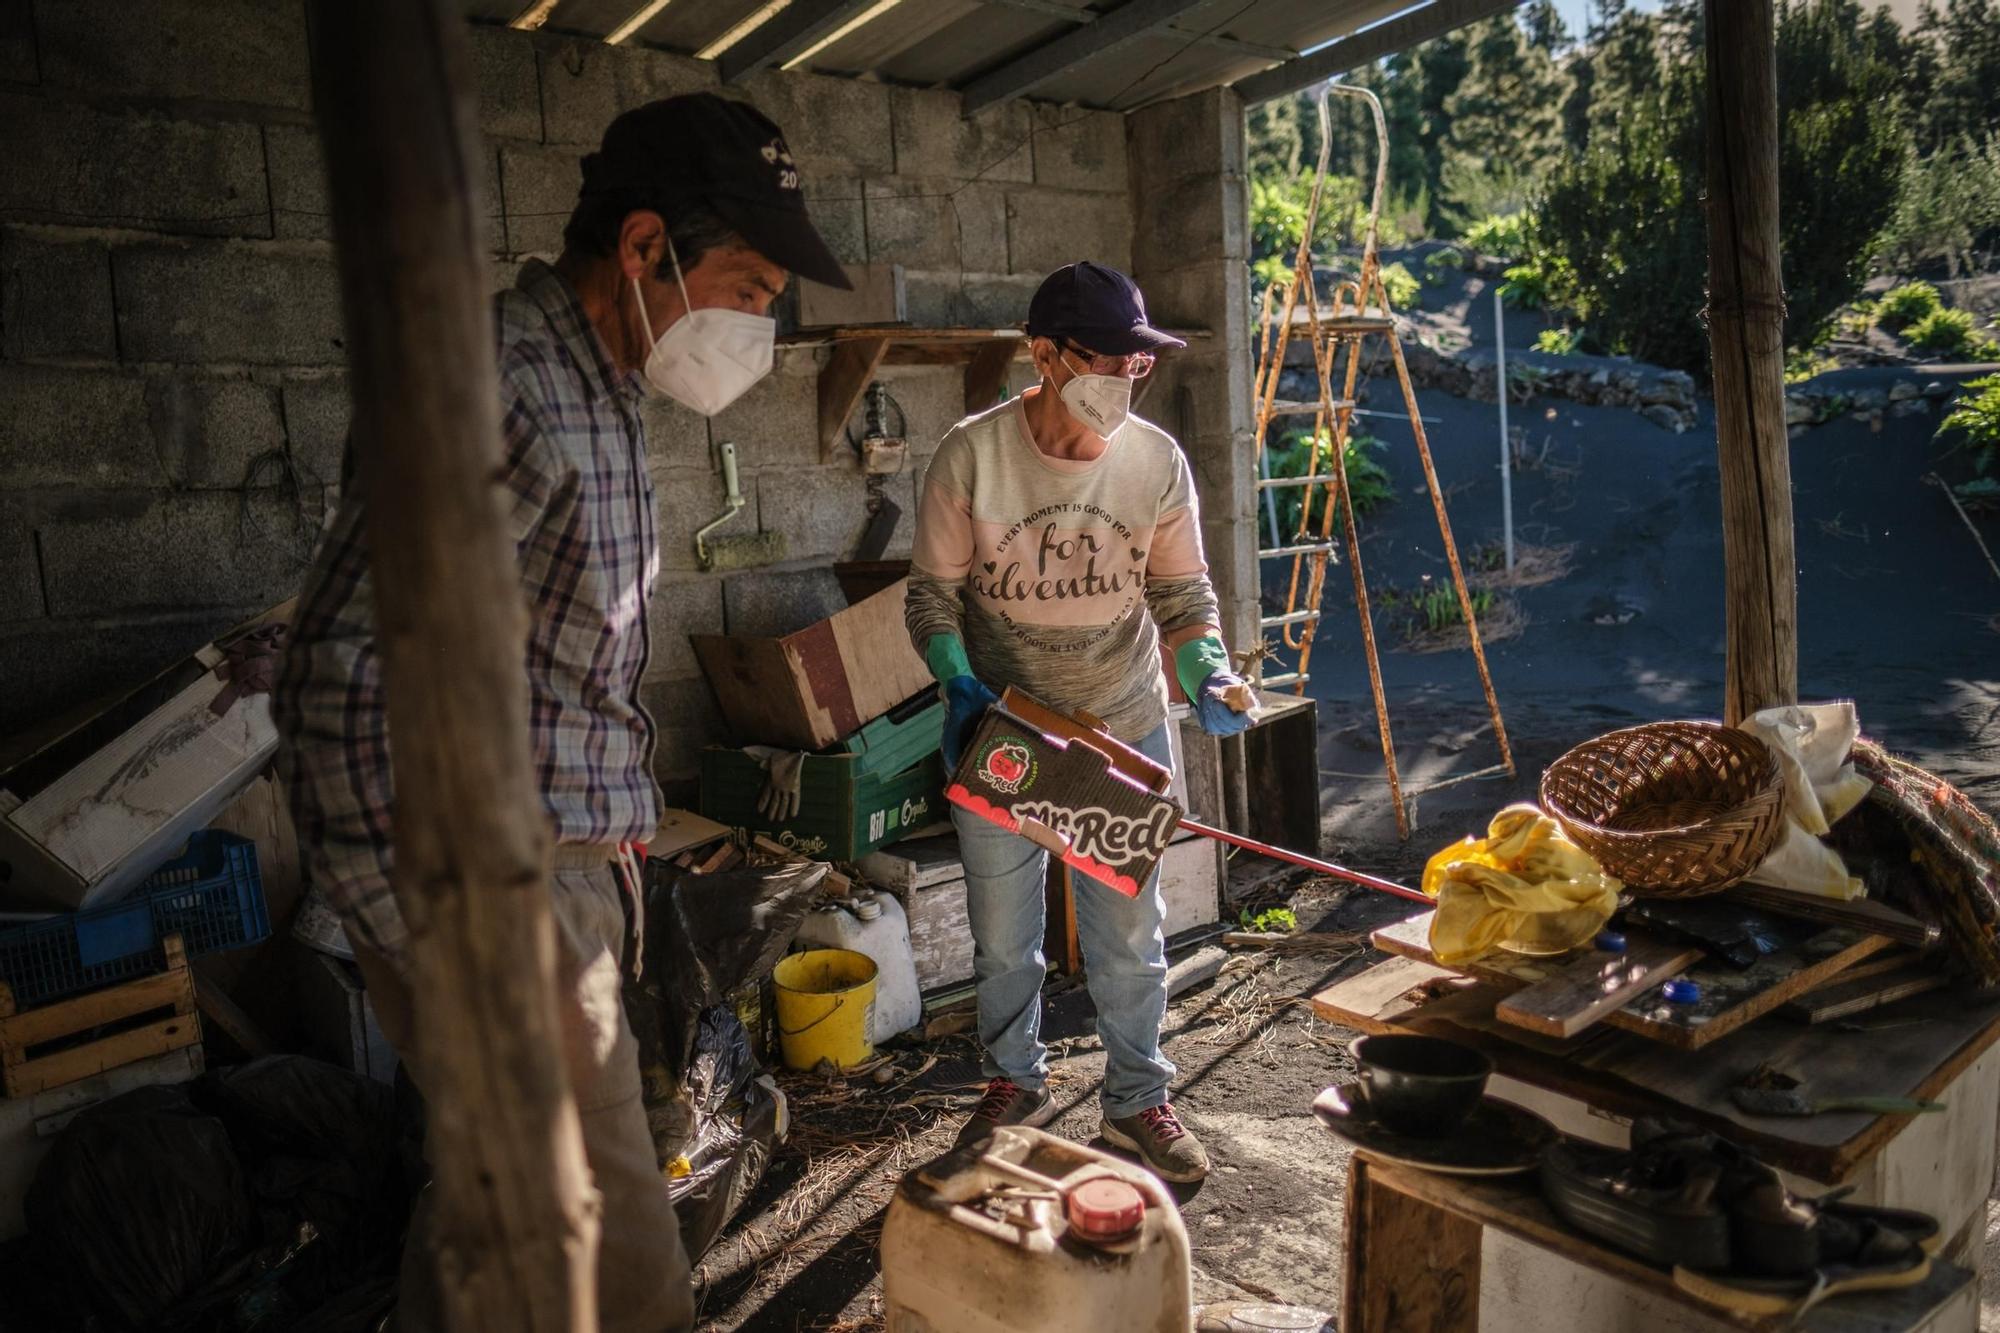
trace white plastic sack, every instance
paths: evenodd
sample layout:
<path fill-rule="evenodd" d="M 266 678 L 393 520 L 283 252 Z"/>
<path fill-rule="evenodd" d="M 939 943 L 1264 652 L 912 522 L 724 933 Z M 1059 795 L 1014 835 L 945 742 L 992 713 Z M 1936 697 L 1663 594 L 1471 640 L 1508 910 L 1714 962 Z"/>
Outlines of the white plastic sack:
<path fill-rule="evenodd" d="M 1747 877 L 1750 882 L 1841 900 L 1866 896 L 1865 884 L 1850 874 L 1840 856 L 1820 840 L 1838 820 L 1857 805 L 1873 785 L 1847 761 L 1858 732 L 1858 718 L 1853 701 L 1787 706 L 1763 710 L 1739 725 L 1763 741 L 1777 754 L 1785 786 L 1786 824 L 1777 844 L 1757 870 Z"/>

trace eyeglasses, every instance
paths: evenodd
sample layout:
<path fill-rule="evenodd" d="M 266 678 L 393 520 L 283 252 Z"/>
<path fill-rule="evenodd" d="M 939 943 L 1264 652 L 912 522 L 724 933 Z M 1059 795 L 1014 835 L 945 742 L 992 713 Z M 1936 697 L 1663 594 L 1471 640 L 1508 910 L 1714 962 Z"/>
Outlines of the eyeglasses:
<path fill-rule="evenodd" d="M 1155 355 L 1147 352 L 1119 355 L 1102 355 L 1091 352 L 1072 343 L 1066 343 L 1062 348 L 1063 354 L 1077 357 L 1091 374 L 1139 379 L 1149 374 L 1156 362 Z"/>

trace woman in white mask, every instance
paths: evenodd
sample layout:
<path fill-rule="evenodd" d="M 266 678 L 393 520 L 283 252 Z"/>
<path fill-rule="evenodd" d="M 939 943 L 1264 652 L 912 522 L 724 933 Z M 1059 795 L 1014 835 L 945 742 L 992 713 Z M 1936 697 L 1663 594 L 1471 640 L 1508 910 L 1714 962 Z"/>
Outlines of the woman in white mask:
<path fill-rule="evenodd" d="M 1031 302 L 1027 324 L 1040 383 L 1018 398 L 967 419 L 947 433 L 930 466 L 921 495 L 907 613 L 910 637 L 932 668 L 948 705 L 944 749 L 948 768 L 985 759 L 959 753 L 996 691 L 1013 684 L 1063 712 L 1088 711 L 1160 764 L 1169 764 L 1166 668 L 1211 733 L 1238 732 L 1248 721 L 1223 697 L 1236 678 L 1221 640 L 1216 599 L 1208 577 L 1193 478 L 1183 453 L 1165 430 L 1131 413 L 1133 395 L 1161 351 L 1185 344 L 1149 324 L 1137 284 L 1117 270 L 1083 261 L 1049 275 Z M 1105 882 L 1078 876 L 1075 907 L 1107 1063 L 1101 1094 L 1104 1138 L 1137 1153 L 1165 1180 L 1188 1183 L 1207 1173 L 1207 1155 L 1167 1100 L 1174 1068 L 1159 1047 L 1166 997 L 1161 898 L 1156 878 L 1141 885 L 1112 868 Z M 1001 1124 L 1045 1124 L 1054 1114 L 1039 1028 L 1046 852 L 1026 839 L 955 806 L 975 947 L 980 1033 L 986 1052 L 987 1096 L 960 1134 L 963 1146 Z"/>

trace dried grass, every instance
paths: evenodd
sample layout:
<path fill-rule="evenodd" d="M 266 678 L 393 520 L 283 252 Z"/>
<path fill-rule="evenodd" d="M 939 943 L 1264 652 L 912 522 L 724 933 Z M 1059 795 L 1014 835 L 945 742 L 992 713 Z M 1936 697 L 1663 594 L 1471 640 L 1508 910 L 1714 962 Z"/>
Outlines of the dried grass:
<path fill-rule="evenodd" d="M 1562 579 L 1571 572 L 1576 547 L 1574 543 L 1547 545 L 1517 543 L 1514 568 L 1510 571 L 1504 568 L 1477 571 L 1468 576 L 1468 586 L 1481 589 L 1518 589 L 1542 586 Z"/>
<path fill-rule="evenodd" d="M 1497 595 L 1493 605 L 1477 616 L 1482 643 L 1488 645 L 1516 637 L 1523 633 L 1529 622 L 1527 614 L 1514 599 Z M 1471 647 L 1467 625 L 1460 621 L 1434 631 L 1428 630 L 1406 636 L 1398 646 L 1400 650 L 1415 653 L 1432 653 Z"/>

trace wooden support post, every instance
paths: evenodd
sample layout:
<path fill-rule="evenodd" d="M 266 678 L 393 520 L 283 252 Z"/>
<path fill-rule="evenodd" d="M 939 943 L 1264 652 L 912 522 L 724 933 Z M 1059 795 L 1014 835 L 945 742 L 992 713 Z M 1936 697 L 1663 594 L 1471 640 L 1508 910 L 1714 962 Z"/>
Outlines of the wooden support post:
<path fill-rule="evenodd" d="M 1760 709 L 1797 701 L 1796 567 L 1787 427 L 1784 420 L 1784 315 L 1778 209 L 1778 137 L 1773 0 L 1705 0 L 1708 128 L 1707 157 L 1710 270 L 1708 309 L 1717 418 L 1726 578 L 1727 653 L 1725 719 L 1733 724 Z"/>
<path fill-rule="evenodd" d="M 981 345 L 964 371 L 964 407 L 968 414 L 981 412 L 995 405 L 1006 382 L 1007 374 L 1020 343 L 1019 339 L 994 341 Z"/>
<path fill-rule="evenodd" d="M 449 1330 L 508 1333 L 595 1330 L 598 1216 L 564 1055 L 548 884 L 550 832 L 531 770 L 527 683 L 520 667 L 529 625 L 502 496 L 502 458 L 488 273 L 479 219 L 481 170 L 463 16 L 443 0 L 314 0 L 315 105 L 324 145 L 354 401 L 352 446 L 369 507 L 367 530 L 394 766 L 396 895 L 410 926 L 415 1059 L 428 1104 L 441 1313 Z"/>
<path fill-rule="evenodd" d="M 881 364 L 890 342 L 886 338 L 850 339 L 837 342 L 818 380 L 818 422 L 821 463 L 832 462 L 849 418 Z"/>

